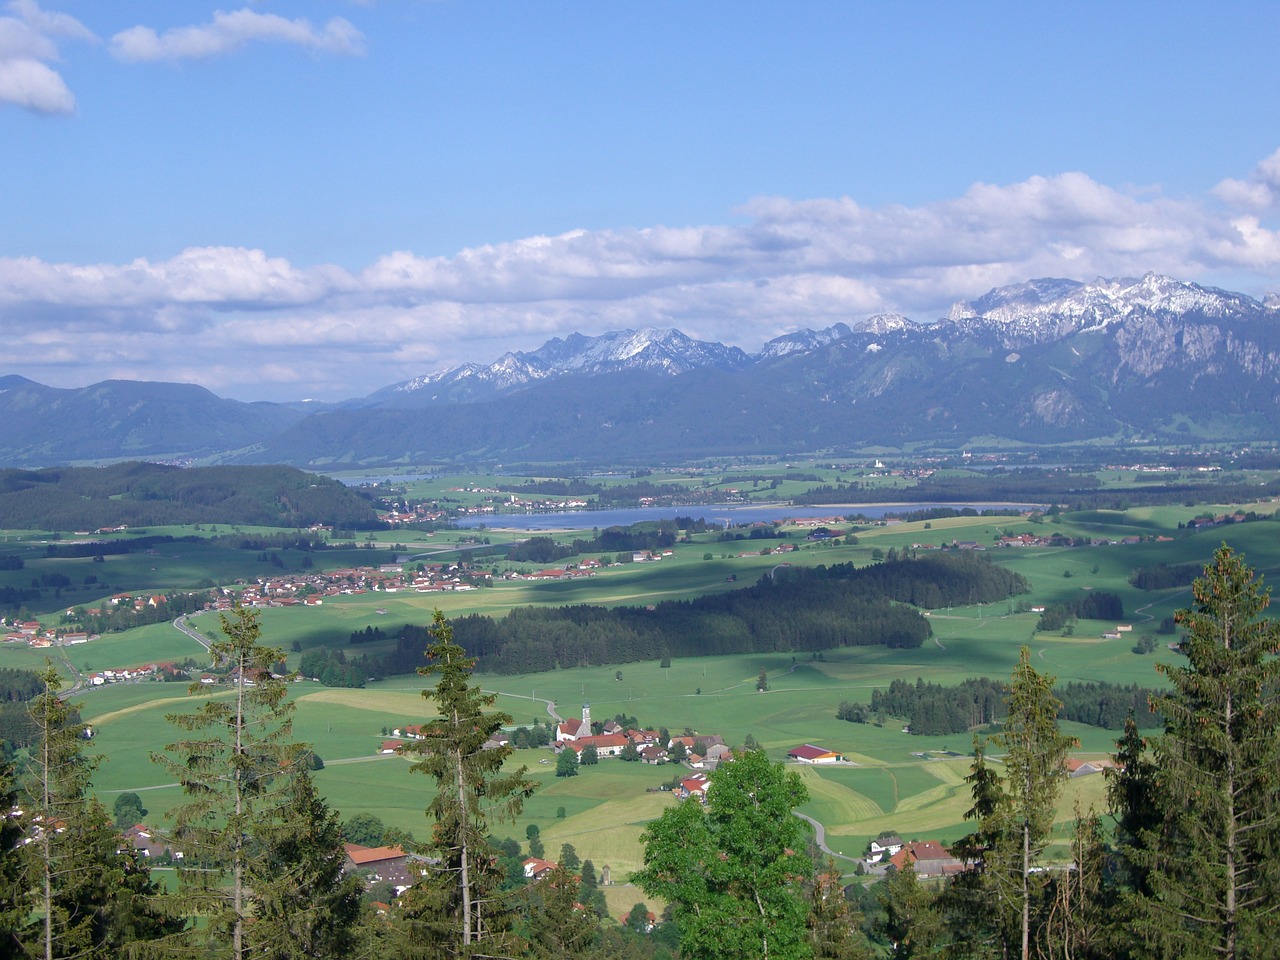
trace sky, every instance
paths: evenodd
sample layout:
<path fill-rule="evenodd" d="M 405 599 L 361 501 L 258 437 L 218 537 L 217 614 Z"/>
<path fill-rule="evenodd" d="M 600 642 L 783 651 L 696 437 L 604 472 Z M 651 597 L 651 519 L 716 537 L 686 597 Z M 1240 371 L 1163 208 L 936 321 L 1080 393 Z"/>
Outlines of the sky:
<path fill-rule="evenodd" d="M 1048 276 L 1085 280 L 1155 272 L 1264 297 L 1280 283 L 1280 3 L 1101 2 L 1045 5 L 988 2 L 620 3 L 517 0 L 111 0 L 0 0 L 0 371 L 67 388 L 115 378 L 190 382 L 239 400 L 345 399 L 468 361 L 483 362 L 569 334 L 657 326 L 754 350 L 780 334 L 893 311 L 926 323 L 997 286 Z"/>

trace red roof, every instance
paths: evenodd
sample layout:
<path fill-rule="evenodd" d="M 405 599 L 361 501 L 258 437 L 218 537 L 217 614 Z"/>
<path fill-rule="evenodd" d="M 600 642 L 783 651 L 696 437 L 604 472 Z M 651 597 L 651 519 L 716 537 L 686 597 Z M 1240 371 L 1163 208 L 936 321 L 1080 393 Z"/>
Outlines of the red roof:
<path fill-rule="evenodd" d="M 835 755 L 835 751 L 819 747 L 809 744 L 805 744 L 788 751 L 787 756 L 801 759 L 812 760 L 821 757 Z"/>
<path fill-rule="evenodd" d="M 359 866 L 401 858 L 405 856 L 403 849 L 397 846 L 388 846 L 369 848 L 361 845 L 348 843 L 343 846 L 348 858 L 354 863 Z"/>

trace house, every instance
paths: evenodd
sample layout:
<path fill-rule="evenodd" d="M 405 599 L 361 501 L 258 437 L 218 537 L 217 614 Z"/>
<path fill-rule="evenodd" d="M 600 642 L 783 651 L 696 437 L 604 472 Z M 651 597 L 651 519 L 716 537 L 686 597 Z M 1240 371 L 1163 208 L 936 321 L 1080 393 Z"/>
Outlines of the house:
<path fill-rule="evenodd" d="M 626 737 L 620 735 L 595 735 L 582 737 L 575 740 L 563 742 L 559 750 L 569 749 L 576 754 L 580 763 L 583 751 L 589 747 L 595 747 L 598 758 L 615 757 L 620 756 L 624 748 L 631 742 Z"/>
<path fill-rule="evenodd" d="M 400 893 L 412 885 L 416 878 L 408 863 L 408 858 L 403 849 L 397 846 L 369 847 L 349 843 L 344 845 L 343 872 L 348 875 L 358 873 L 365 875 L 369 887 L 379 882 L 390 882 Z"/>
<path fill-rule="evenodd" d="M 142 824 L 137 824 L 124 831 L 123 837 L 139 855 L 152 859 L 161 857 L 167 854 L 176 859 L 182 858 L 182 852 L 175 852 L 149 828 Z"/>
<path fill-rule="evenodd" d="M 674 792 L 679 799 L 686 799 L 693 797 L 704 803 L 706 802 L 706 793 L 710 782 L 707 773 L 697 773 L 682 780 Z"/>
<path fill-rule="evenodd" d="M 529 857 L 522 862 L 524 876 L 528 879 L 533 880 L 540 880 L 557 868 L 557 863 L 533 857 Z"/>
<path fill-rule="evenodd" d="M 802 763 L 819 764 L 844 762 L 843 756 L 836 752 L 809 744 L 805 744 L 788 751 L 787 757 Z"/>
<path fill-rule="evenodd" d="M 657 915 L 652 911 L 648 911 L 642 923 L 636 924 L 642 932 L 647 934 L 652 932 L 657 922 Z M 622 915 L 619 921 L 624 927 L 630 925 L 630 912 Z"/>
<path fill-rule="evenodd" d="M 904 869 L 909 863 L 919 878 L 924 879 L 950 875 L 964 871 L 964 863 L 953 856 L 942 844 L 935 841 L 914 841 L 904 845 L 898 852 L 890 858 L 890 864 L 898 869 Z"/>
<path fill-rule="evenodd" d="M 1101 773 L 1108 767 L 1112 765 L 1110 761 L 1104 760 L 1096 760 L 1088 761 L 1077 758 L 1068 758 L 1064 764 L 1069 778 L 1076 778 Z"/>
<path fill-rule="evenodd" d="M 385 755 L 395 754 L 404 746 L 403 741 L 396 739 L 390 739 L 382 742 L 378 752 Z"/>
<path fill-rule="evenodd" d="M 899 837 L 893 834 L 892 836 L 882 837 L 872 840 L 869 847 L 870 853 L 878 859 L 880 855 L 895 856 L 903 847 L 905 842 Z"/>
<path fill-rule="evenodd" d="M 668 757 L 667 751 L 661 747 L 655 744 L 650 744 L 645 746 L 639 750 L 641 761 L 647 764 L 656 765 L 660 764 L 666 761 Z"/>

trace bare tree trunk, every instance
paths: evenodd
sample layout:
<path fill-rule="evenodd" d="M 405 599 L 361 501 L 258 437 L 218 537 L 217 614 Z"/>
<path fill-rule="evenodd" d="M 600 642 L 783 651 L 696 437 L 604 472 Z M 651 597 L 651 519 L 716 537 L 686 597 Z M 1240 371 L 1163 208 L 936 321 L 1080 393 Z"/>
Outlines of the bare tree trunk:
<path fill-rule="evenodd" d="M 238 661 L 237 702 L 235 717 L 236 728 L 235 732 L 234 781 L 236 825 L 233 866 L 233 908 L 235 916 L 233 928 L 233 960 L 243 960 L 243 876 L 244 842 L 242 825 L 244 786 L 242 780 L 243 770 L 240 764 L 244 712 L 244 672 L 246 664 L 243 657 Z"/>
<path fill-rule="evenodd" d="M 45 960 L 52 960 L 53 955 L 52 946 L 53 939 L 52 918 L 52 865 L 51 836 L 54 829 L 52 819 L 51 756 L 49 723 L 47 715 L 44 720 L 42 752 L 43 764 L 42 800 L 43 820 L 41 827 L 42 876 L 42 886 L 44 913 L 44 952 Z"/>
<path fill-rule="evenodd" d="M 457 751 L 455 755 L 455 764 L 458 796 L 459 816 L 462 827 L 460 831 L 460 878 L 463 913 L 464 935 L 463 942 L 470 945 L 473 941 L 472 892 L 470 887 L 469 864 L 469 846 L 467 836 L 467 810 L 465 790 L 465 783 L 461 752 Z M 455 726 L 460 722 L 456 712 L 453 717 Z"/>
<path fill-rule="evenodd" d="M 1023 826 L 1022 902 L 1021 906 L 1022 918 L 1022 947 L 1021 954 L 1022 960 L 1029 960 L 1029 889 L 1030 857 L 1030 824 L 1024 821 Z"/>

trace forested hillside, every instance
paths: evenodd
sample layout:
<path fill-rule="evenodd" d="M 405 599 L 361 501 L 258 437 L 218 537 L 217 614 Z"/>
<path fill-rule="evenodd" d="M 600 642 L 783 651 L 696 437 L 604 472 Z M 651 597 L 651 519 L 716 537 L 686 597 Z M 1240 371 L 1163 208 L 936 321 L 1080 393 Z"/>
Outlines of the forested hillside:
<path fill-rule="evenodd" d="M 294 527 L 322 523 L 354 529 L 372 528 L 378 519 L 372 502 L 337 481 L 284 466 L 182 468 L 151 463 L 130 462 L 99 468 L 60 468 L 0 471 L 0 528 L 74 531 L 126 525 L 132 527 L 171 524 L 216 523 Z"/>

